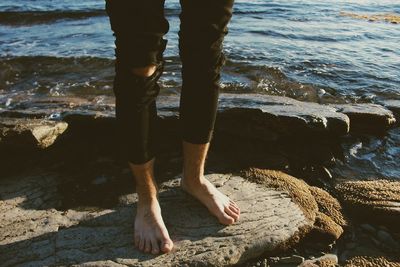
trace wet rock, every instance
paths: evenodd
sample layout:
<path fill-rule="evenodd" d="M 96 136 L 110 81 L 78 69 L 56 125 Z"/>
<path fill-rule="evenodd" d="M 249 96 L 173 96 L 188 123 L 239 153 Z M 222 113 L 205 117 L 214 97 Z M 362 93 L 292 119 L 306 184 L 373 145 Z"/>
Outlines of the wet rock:
<path fill-rule="evenodd" d="M 165 221 L 171 237 L 175 243 L 175 250 L 171 253 L 157 256 L 139 253 L 133 246 L 133 220 L 136 208 L 137 197 L 126 197 L 123 202 L 112 209 L 99 209 L 59 210 L 56 204 L 60 195 L 55 192 L 60 179 L 53 174 L 41 174 L 36 176 L 12 177 L 0 180 L 0 224 L 4 226 L 0 230 L 0 260 L 3 266 L 33 264 L 37 266 L 51 265 L 99 266 L 226 266 L 247 261 L 269 251 L 274 251 L 298 242 L 313 224 L 313 214 L 316 204 L 311 205 L 311 209 L 306 203 L 292 198 L 295 194 L 289 190 L 295 188 L 294 182 L 288 181 L 288 186 L 279 188 L 252 182 L 239 176 L 228 174 L 210 174 L 206 176 L 212 181 L 221 183 L 219 189 L 235 200 L 242 209 L 241 220 L 230 226 L 223 226 L 208 212 L 206 208 L 180 189 L 179 184 L 179 177 L 161 184 L 159 196 Z M 38 198 L 55 206 L 35 206 Z"/>
<path fill-rule="evenodd" d="M 376 230 L 375 227 L 371 226 L 373 225 L 367 224 L 361 224 L 360 227 L 365 231 L 371 234 L 376 234 Z"/>
<path fill-rule="evenodd" d="M 339 112 L 346 114 L 350 119 L 350 131 L 357 133 L 367 133 L 378 134 L 382 133 L 386 131 L 390 128 L 396 123 L 396 119 L 391 111 L 380 105 L 374 104 L 344 104 L 340 105 L 333 105 L 337 110 Z"/>
<path fill-rule="evenodd" d="M 0 145 L 11 145 L 17 147 L 25 146 L 28 147 L 36 147 L 45 148 L 53 144 L 56 139 L 67 129 L 68 125 L 66 122 L 58 122 L 46 120 L 38 119 L 14 118 L 0 117 Z"/>
<path fill-rule="evenodd" d="M 348 133 L 349 127 L 349 120 L 346 115 L 336 111 L 333 107 L 314 103 L 298 101 L 287 97 L 276 96 L 272 96 L 261 94 L 231 94 L 225 93 L 220 95 L 219 104 L 219 112 L 218 116 L 225 125 L 217 122 L 216 127 L 227 127 L 227 130 L 232 129 L 239 134 L 245 134 L 263 139 L 272 140 L 276 139 L 276 134 L 324 133 L 332 134 L 336 136 L 340 136 Z M 55 112 L 59 113 L 61 119 L 70 114 L 80 114 L 88 116 L 114 116 L 114 104 L 96 105 L 85 100 L 68 101 L 58 100 L 54 102 L 48 101 L 44 103 L 35 103 L 36 109 L 32 110 L 27 107 L 22 106 L 16 107 L 12 110 L 5 110 L 0 112 L 1 116 L 28 117 L 48 117 Z M 158 115 L 162 118 L 172 117 L 173 118 L 178 118 L 179 108 L 179 95 L 160 95 L 158 99 Z"/>
<path fill-rule="evenodd" d="M 348 242 L 350 243 L 346 243 L 345 248 L 346 246 L 346 249 L 352 250 L 352 249 L 356 248 L 357 244 L 358 243 L 352 242 Z"/>
<path fill-rule="evenodd" d="M 219 109 L 222 111 L 239 113 L 238 112 L 253 112 L 253 117 L 258 110 L 258 116 L 263 123 L 263 127 L 267 127 L 272 130 L 280 133 L 293 135 L 293 133 L 299 134 L 306 133 L 328 133 L 339 136 L 347 133 L 349 128 L 349 120 L 347 116 L 341 113 L 336 112 L 334 108 L 325 105 L 321 105 L 314 103 L 298 101 L 290 98 L 277 96 L 271 96 L 260 94 L 248 94 L 244 95 L 236 94 L 222 94 L 219 104 Z"/>
<path fill-rule="evenodd" d="M 396 117 L 397 121 L 397 123 L 399 123 L 400 117 L 400 100 L 385 100 L 384 102 L 383 100 L 381 104 L 387 108 L 388 109 L 392 111 Z"/>
<path fill-rule="evenodd" d="M 324 167 L 325 166 L 320 166 L 320 168 L 319 172 L 321 176 L 321 179 L 326 180 L 331 180 L 333 177 L 331 173 L 328 168 Z"/>
<path fill-rule="evenodd" d="M 347 135 L 349 128 L 349 119 L 346 115 L 336 111 L 334 107 L 312 103 L 301 102 L 287 97 L 271 96 L 260 94 L 220 94 L 219 107 L 216 126 L 216 131 L 224 131 L 248 138 L 267 141 L 275 141 L 280 135 L 300 136 L 310 136 L 310 134 L 329 134 L 335 136 Z M 30 108 L 21 104 L 10 110 L 0 110 L 0 117 L 31 118 L 41 118 L 66 121 L 73 127 L 79 120 L 91 121 L 96 120 L 98 124 L 103 122 L 107 124 L 108 119 L 112 120 L 115 116 L 115 107 L 112 103 L 99 105 L 86 100 L 76 99 L 57 99 L 53 101 L 49 100 L 39 103 L 29 103 L 36 108 Z M 160 120 L 168 120 L 171 126 L 171 119 L 177 122 L 179 115 L 179 95 L 160 96 L 157 103 Z M 172 125 L 177 124 L 173 121 Z"/>
<path fill-rule="evenodd" d="M 356 218 L 371 222 L 375 222 L 387 226 L 397 226 L 400 222 L 400 182 L 396 181 L 382 180 L 375 180 L 373 181 L 353 181 L 341 182 L 335 186 L 338 195 L 347 210 L 348 209 L 350 214 Z"/>
<path fill-rule="evenodd" d="M 108 178 L 108 177 L 104 175 L 99 175 L 101 176 L 97 176 L 93 181 L 92 179 L 92 184 L 97 185 L 105 184 L 107 182 Z"/>
<path fill-rule="evenodd" d="M 308 102 L 303 102 L 286 97 L 257 94 L 236 94 L 224 93 L 220 95 L 218 119 L 222 122 L 215 125 L 228 130 L 234 130 L 238 134 L 254 136 L 263 140 L 275 140 L 278 134 L 287 134 L 292 135 L 316 133 L 331 134 L 335 136 L 340 136 L 348 133 L 351 120 L 351 131 L 364 133 L 377 132 L 383 132 L 392 126 L 396 122 L 393 113 L 382 106 L 375 104 L 356 104 L 324 105 Z M 49 118 L 57 112 L 60 120 L 70 114 L 79 114 L 91 116 L 115 117 L 115 105 L 111 102 L 101 105 L 84 100 L 65 99 L 59 99 L 55 101 L 48 101 L 44 103 L 35 103 L 35 110 L 20 105 L 11 110 L 4 110 L 0 112 L 1 116 L 18 117 L 42 117 Z M 179 112 L 179 95 L 161 95 L 158 100 L 158 109 L 160 118 L 172 117 L 177 119 Z M 384 104 L 388 107 L 396 107 L 397 102 L 393 101 Z"/>
<path fill-rule="evenodd" d="M 379 230 L 377 233 L 377 238 L 383 243 L 387 246 L 394 248 L 400 247 L 399 246 L 399 245 L 393 238 L 389 233 L 383 230 Z"/>

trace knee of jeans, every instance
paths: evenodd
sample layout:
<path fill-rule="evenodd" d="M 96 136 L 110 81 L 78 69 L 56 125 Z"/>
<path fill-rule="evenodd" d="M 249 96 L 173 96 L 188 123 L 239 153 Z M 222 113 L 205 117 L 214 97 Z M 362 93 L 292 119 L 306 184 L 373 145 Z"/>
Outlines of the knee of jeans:
<path fill-rule="evenodd" d="M 202 57 L 192 56 L 183 58 L 182 75 L 184 81 L 185 79 L 185 84 L 189 85 L 193 87 L 205 87 L 214 88 L 219 85 L 221 68 L 222 69 L 226 62 L 226 58 L 224 52 L 219 52 L 215 53 L 205 53 Z"/>
<path fill-rule="evenodd" d="M 132 73 L 135 75 L 137 75 L 143 77 L 148 77 L 152 76 L 155 72 L 157 68 L 157 65 L 153 64 L 150 65 L 142 67 L 136 67 L 131 69 Z"/>
<path fill-rule="evenodd" d="M 154 70 L 148 66 L 141 68 L 129 68 L 118 66 L 114 80 L 114 86 L 113 88 L 115 96 L 121 100 L 120 103 L 126 103 L 133 107 L 142 108 L 149 105 L 155 100 L 159 93 L 160 88 L 157 82 L 161 75 L 163 71 L 163 64 L 162 62 L 155 66 Z"/>

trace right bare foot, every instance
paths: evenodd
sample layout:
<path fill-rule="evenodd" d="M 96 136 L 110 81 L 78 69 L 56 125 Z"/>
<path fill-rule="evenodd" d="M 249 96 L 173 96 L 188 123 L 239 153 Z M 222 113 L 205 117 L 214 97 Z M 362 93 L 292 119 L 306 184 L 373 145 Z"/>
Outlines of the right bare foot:
<path fill-rule="evenodd" d="M 240 216 L 240 209 L 236 203 L 227 196 L 220 191 L 209 181 L 203 176 L 199 179 L 182 178 L 181 185 L 182 189 L 196 198 L 207 207 L 210 212 L 218 219 L 221 224 L 228 225 L 232 224 L 238 220 Z"/>
<path fill-rule="evenodd" d="M 169 236 L 168 232 L 163 221 L 161 214 L 161 210 L 157 199 L 141 201 L 139 200 L 137 212 L 135 220 L 135 245 L 140 251 L 148 253 L 157 254 L 161 252 L 167 253 L 171 251 L 173 247 L 173 243 Z"/>

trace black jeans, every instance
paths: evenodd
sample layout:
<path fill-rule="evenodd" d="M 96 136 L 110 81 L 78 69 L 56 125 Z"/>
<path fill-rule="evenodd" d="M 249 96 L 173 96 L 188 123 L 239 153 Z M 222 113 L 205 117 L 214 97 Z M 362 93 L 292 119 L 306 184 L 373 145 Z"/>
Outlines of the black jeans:
<path fill-rule="evenodd" d="M 116 116 L 120 148 L 123 157 L 130 162 L 136 164 L 145 163 L 154 157 L 156 149 L 157 119 L 156 97 L 159 93 L 160 88 L 157 82 L 163 71 L 164 65 L 163 55 L 167 42 L 163 37 L 169 31 L 169 24 L 164 15 L 164 0 L 106 0 L 106 9 L 115 38 L 116 71 L 113 90 L 116 98 Z M 179 40 L 179 52 L 182 63 L 182 85 L 179 112 L 180 131 L 182 139 L 188 142 L 196 144 L 203 144 L 209 142 L 212 138 L 216 116 L 220 86 L 220 70 L 226 61 L 222 50 L 224 37 L 228 33 L 227 26 L 232 16 L 233 0 L 180 0 L 181 6 Z M 155 73 L 149 77 L 143 77 L 133 74 L 132 69 L 151 65 L 157 65 Z"/>

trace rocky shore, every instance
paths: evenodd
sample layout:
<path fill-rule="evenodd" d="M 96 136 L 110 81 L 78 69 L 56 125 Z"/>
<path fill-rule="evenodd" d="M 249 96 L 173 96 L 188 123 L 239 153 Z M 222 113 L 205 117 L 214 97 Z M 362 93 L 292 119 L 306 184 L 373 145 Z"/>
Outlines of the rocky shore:
<path fill-rule="evenodd" d="M 350 17 L 356 19 L 362 19 L 367 20 L 371 22 L 379 21 L 390 22 L 388 23 L 399 24 L 400 22 L 400 17 L 399 15 L 395 13 L 377 14 L 360 14 L 345 12 L 340 12 L 340 15 L 343 16 Z"/>
<path fill-rule="evenodd" d="M 362 168 L 356 169 L 346 158 L 348 144 L 359 138 L 384 139 L 387 134 L 398 130 L 400 105 L 398 100 L 385 101 L 380 104 L 334 104 L 326 105 L 302 102 L 284 97 L 260 95 L 221 94 L 215 132 L 207 162 L 207 175 L 222 191 L 236 200 L 243 210 L 242 218 L 238 223 L 227 227 L 221 225 L 198 203 L 179 189 L 182 162 L 178 129 L 178 95 L 160 96 L 158 103 L 160 132 L 155 173 L 160 187 L 160 199 L 166 223 L 176 247 L 174 253 L 157 256 L 139 254 L 133 247 L 133 217 L 136 209 L 137 197 L 130 171 L 115 149 L 116 136 L 113 99 L 104 99 L 100 105 L 85 99 L 61 97 L 38 101 L 33 108 L 21 102 L 12 109 L 0 110 L 0 258 L 1 266 L 277 266 L 400 266 L 400 179 L 367 175 Z"/>

